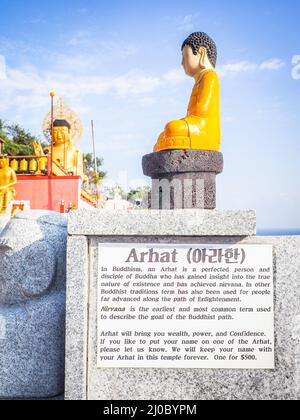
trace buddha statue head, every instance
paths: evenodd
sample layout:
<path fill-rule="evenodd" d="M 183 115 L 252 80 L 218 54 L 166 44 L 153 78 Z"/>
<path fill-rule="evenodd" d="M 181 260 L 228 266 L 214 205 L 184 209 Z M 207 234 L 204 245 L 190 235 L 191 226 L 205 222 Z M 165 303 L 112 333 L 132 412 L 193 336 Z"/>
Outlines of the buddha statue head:
<path fill-rule="evenodd" d="M 56 119 L 53 124 L 53 137 L 55 145 L 61 145 L 70 142 L 71 138 L 70 134 L 71 126 L 69 122 L 65 120 L 61 119 Z"/>
<path fill-rule="evenodd" d="M 7 155 L 0 155 L 0 169 L 4 169 L 8 167 L 9 165 L 9 160 L 7 159 Z"/>
<path fill-rule="evenodd" d="M 206 33 L 202 32 L 195 32 L 190 35 L 184 42 L 182 46 L 182 53 L 183 57 L 182 64 L 187 75 L 196 78 L 203 70 L 208 69 L 214 69 L 216 65 L 217 59 L 217 48 L 215 43 Z"/>

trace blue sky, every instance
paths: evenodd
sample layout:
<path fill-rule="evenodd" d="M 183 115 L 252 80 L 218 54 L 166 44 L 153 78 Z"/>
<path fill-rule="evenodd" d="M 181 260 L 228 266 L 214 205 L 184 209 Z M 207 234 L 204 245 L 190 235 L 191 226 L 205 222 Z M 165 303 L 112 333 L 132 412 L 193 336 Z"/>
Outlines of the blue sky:
<path fill-rule="evenodd" d="M 293 69 L 292 58 L 300 54 L 299 30 L 300 4 L 294 1 L 205 1 L 183 0 L 150 1 L 70 1 L 0 0 L 1 12 L 0 45 L 0 117 L 21 124 L 41 137 L 41 122 L 49 107 L 49 92 L 54 89 L 58 96 L 63 96 L 84 121 L 85 133 L 80 146 L 86 151 L 90 151 L 90 119 L 95 121 L 98 154 L 104 157 L 109 177 L 117 182 L 126 170 L 129 186 L 148 181 L 142 176 L 141 157 L 151 151 L 157 137 L 168 121 L 185 116 L 193 81 L 185 76 L 180 66 L 182 41 L 193 31 L 205 31 L 215 39 L 219 49 L 218 70 L 221 78 L 222 98 L 222 149 L 225 159 L 225 171 L 218 178 L 218 207 L 222 209 L 257 209 L 259 227 L 300 228 L 299 156 L 300 152 L 300 69 Z"/>

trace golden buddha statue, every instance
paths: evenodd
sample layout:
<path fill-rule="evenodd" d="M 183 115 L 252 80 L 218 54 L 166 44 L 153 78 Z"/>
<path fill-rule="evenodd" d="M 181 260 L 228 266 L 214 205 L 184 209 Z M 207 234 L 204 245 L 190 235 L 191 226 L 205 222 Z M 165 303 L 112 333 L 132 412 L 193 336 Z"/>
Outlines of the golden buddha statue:
<path fill-rule="evenodd" d="M 215 69 L 217 58 L 217 48 L 215 42 L 206 34 L 202 32 L 197 32 L 190 35 L 184 42 L 182 46 L 182 64 L 187 75 L 195 78 L 195 83 L 188 108 L 187 116 L 182 119 L 169 122 L 160 136 L 154 148 L 155 152 L 174 149 L 193 149 L 213 151 L 219 151 L 221 143 L 220 110 L 220 92 L 219 79 Z"/>
<path fill-rule="evenodd" d="M 55 120 L 53 126 L 53 139 L 54 143 L 53 150 L 53 161 L 57 163 L 61 167 L 70 175 L 79 176 L 84 180 L 84 172 L 83 155 L 80 149 L 76 145 L 72 143 L 70 134 L 71 126 L 68 121 L 64 120 Z"/>
<path fill-rule="evenodd" d="M 84 167 L 83 154 L 79 147 L 75 144 L 81 138 L 83 130 L 81 120 L 69 106 L 60 97 L 53 111 L 54 120 L 53 123 L 53 162 L 57 165 L 54 165 L 53 170 L 54 175 L 61 175 L 64 173 L 75 176 L 80 176 L 83 182 L 86 182 L 87 177 L 84 172 Z M 48 141 L 52 141 L 51 129 L 52 125 L 52 114 L 50 111 L 46 116 L 43 123 L 43 128 L 44 134 Z M 36 156 L 44 156 L 45 154 L 43 149 L 39 142 L 34 142 L 33 145 Z M 51 152 L 50 147 L 45 150 L 49 153 Z"/>
<path fill-rule="evenodd" d="M 16 192 L 14 187 L 17 183 L 17 179 L 15 171 L 9 166 L 9 161 L 5 155 L 0 155 L 0 214 L 7 214 L 9 205 L 14 199 L 16 195 Z"/>

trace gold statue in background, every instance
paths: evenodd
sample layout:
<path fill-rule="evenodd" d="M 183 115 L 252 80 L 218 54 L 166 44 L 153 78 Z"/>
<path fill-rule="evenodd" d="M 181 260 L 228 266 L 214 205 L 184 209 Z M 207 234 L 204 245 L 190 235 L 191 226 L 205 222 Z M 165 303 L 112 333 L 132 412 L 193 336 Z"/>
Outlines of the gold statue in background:
<path fill-rule="evenodd" d="M 61 167 L 70 175 L 79 176 L 83 179 L 84 177 L 84 172 L 83 155 L 81 151 L 71 140 L 71 126 L 67 120 L 61 120 L 55 119 L 53 127 L 53 139 L 54 143 L 53 150 L 53 161 L 57 163 Z"/>
<path fill-rule="evenodd" d="M 17 183 L 17 179 L 15 171 L 9 166 L 9 161 L 5 155 L 0 155 L 0 214 L 7 214 L 9 205 L 14 199 L 16 195 L 16 192 L 14 187 Z"/>
<path fill-rule="evenodd" d="M 53 162 L 67 174 L 81 177 L 82 181 L 86 181 L 86 176 L 84 173 L 84 169 L 83 154 L 79 148 L 75 143 L 79 141 L 82 135 L 83 129 L 80 118 L 74 113 L 62 99 L 59 100 L 54 110 L 53 137 Z M 43 129 L 45 137 L 51 142 L 51 112 L 44 118 Z M 35 143 L 34 146 L 36 155 L 43 156 L 40 154 L 42 148 L 39 143 Z M 55 175 L 55 166 L 53 169 Z"/>
<path fill-rule="evenodd" d="M 154 152 L 173 149 L 195 149 L 215 151 L 219 151 L 221 142 L 220 113 L 220 94 L 219 79 L 215 69 L 217 58 L 217 48 L 215 42 L 206 34 L 202 32 L 196 32 L 189 36 L 184 42 L 182 48 L 182 64 L 187 75 L 195 78 L 195 83 L 188 108 L 187 116 L 182 119 L 169 122 L 160 136 L 154 148 Z"/>

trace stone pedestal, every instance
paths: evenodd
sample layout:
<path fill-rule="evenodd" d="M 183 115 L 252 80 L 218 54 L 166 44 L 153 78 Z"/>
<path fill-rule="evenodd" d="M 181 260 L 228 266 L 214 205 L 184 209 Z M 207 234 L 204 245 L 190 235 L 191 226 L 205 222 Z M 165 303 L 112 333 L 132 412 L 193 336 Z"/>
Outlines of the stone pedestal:
<path fill-rule="evenodd" d="M 300 312 L 299 286 L 300 258 L 300 237 L 256 237 L 256 219 L 254 211 L 217 211 L 205 210 L 116 212 L 95 210 L 74 212 L 70 215 L 68 231 L 68 267 L 67 282 L 68 296 L 67 300 L 66 395 L 67 400 L 133 400 L 189 400 L 233 400 L 298 399 L 300 386 L 299 348 L 300 338 L 299 316 Z M 117 368 L 113 369 L 97 368 L 97 326 L 101 325 L 97 319 L 99 270 L 100 255 L 98 246 L 103 243 L 120 244 L 124 243 L 143 244 L 225 244 L 230 246 L 241 245 L 272 245 L 274 250 L 275 316 L 275 350 L 276 368 L 272 370 L 261 369 L 251 370 L 223 369 L 167 369 Z M 132 330 L 135 326 L 130 322 L 127 327 Z"/>
<path fill-rule="evenodd" d="M 191 209 L 195 208 L 202 209 L 216 209 L 216 176 L 222 172 L 224 163 L 222 153 L 215 151 L 191 150 L 171 150 L 154 153 L 144 156 L 143 161 L 143 170 L 145 175 L 152 178 L 152 184 L 151 207 L 153 210 L 158 209 Z"/>

